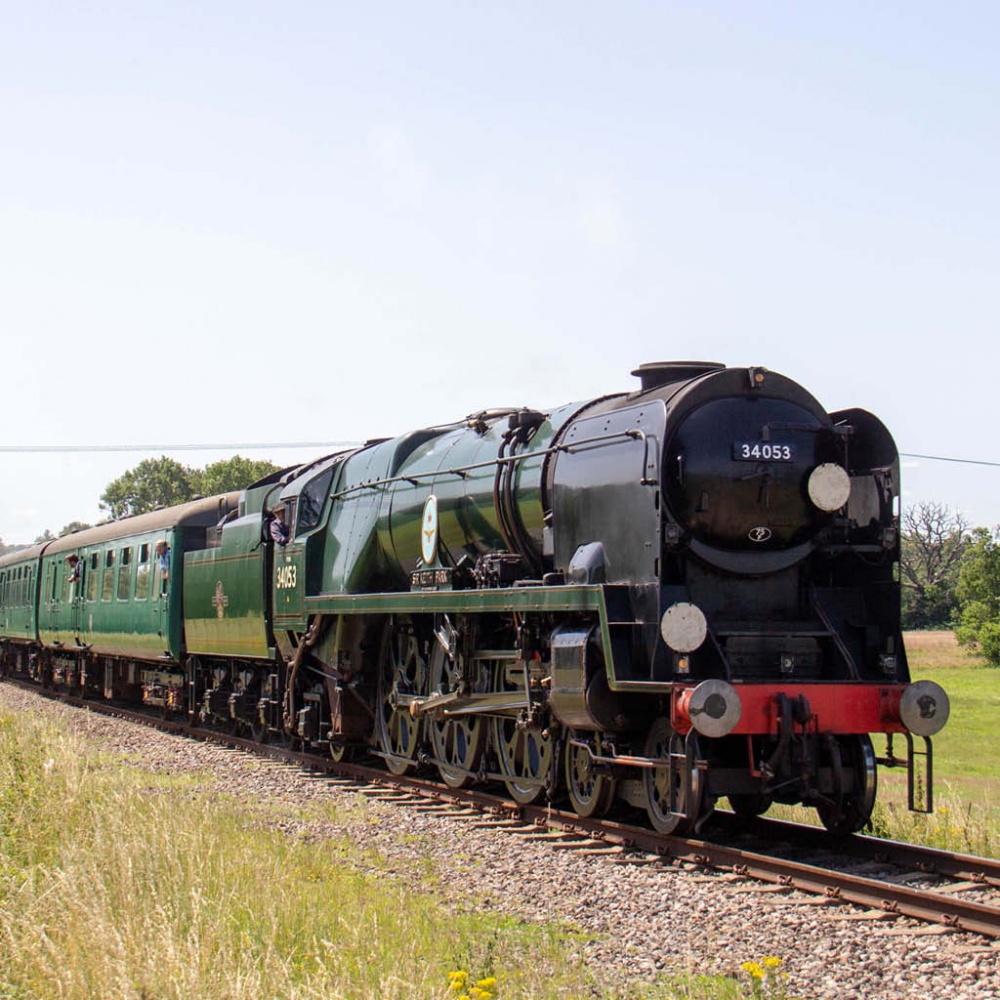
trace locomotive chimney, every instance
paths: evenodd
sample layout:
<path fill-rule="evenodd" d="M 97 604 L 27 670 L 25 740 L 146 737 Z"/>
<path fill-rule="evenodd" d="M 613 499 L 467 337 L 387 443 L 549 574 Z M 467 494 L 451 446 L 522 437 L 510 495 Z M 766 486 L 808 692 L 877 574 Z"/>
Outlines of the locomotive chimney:
<path fill-rule="evenodd" d="M 683 381 L 726 368 L 722 363 L 703 361 L 670 361 L 644 363 L 630 373 L 635 376 L 641 379 L 641 391 L 645 392 L 675 382 Z"/>

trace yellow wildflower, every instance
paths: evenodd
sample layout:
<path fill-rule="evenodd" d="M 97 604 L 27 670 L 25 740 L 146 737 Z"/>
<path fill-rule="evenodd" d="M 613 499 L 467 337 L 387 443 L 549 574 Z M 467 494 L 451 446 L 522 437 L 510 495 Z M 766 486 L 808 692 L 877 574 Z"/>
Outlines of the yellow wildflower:
<path fill-rule="evenodd" d="M 753 979 L 762 979 L 764 976 L 764 970 L 760 964 L 756 962 L 749 961 L 742 963 L 742 969 L 748 973 Z"/>
<path fill-rule="evenodd" d="M 488 976 L 476 982 L 476 986 L 486 990 L 492 990 L 497 984 L 497 978 L 494 976 Z"/>
<path fill-rule="evenodd" d="M 765 968 L 771 969 L 776 968 L 782 964 L 782 959 L 777 956 L 764 956 L 762 959 L 762 963 Z"/>

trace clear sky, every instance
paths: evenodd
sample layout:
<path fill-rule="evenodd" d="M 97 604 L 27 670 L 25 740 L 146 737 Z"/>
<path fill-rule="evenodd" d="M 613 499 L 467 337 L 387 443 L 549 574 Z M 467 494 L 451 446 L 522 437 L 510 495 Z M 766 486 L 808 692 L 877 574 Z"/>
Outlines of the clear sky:
<path fill-rule="evenodd" d="M 903 452 L 998 462 L 996 339 L 1000 266 L 1000 6 L 985 2 L 589 2 L 585 0 L 318 2 L 52 3 L 0 4 L 0 323 L 4 366 L 0 447 L 149 444 L 195 466 L 225 455 L 168 451 L 166 444 L 351 441 L 394 434 L 496 405 L 548 406 L 635 386 L 629 370 L 646 361 L 694 358 L 766 366 L 799 380 L 831 410 L 858 405 L 880 414 Z M 0 538 L 20 543 L 74 520 L 98 520 L 97 499 L 109 481 L 151 453 L 0 454 Z M 1000 524 L 1000 468 L 906 460 L 903 501 L 940 500 L 979 524 Z M 289 464 L 317 453 L 266 448 L 241 453 Z"/>

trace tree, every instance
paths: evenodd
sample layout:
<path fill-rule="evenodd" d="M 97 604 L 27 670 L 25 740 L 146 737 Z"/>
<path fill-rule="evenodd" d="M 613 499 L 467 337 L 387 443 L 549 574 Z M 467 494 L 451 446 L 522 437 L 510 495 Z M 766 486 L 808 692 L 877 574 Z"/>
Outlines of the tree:
<path fill-rule="evenodd" d="M 196 488 L 202 495 L 209 496 L 247 488 L 253 483 L 279 470 L 279 467 L 266 460 L 255 461 L 236 455 L 231 458 L 212 463 L 196 476 Z"/>
<path fill-rule="evenodd" d="M 960 617 L 956 635 L 960 644 L 979 650 L 991 665 L 1000 666 L 1000 525 L 991 531 L 985 528 L 976 528 L 972 534 L 972 540 L 961 566 L 956 594 L 960 603 Z"/>
<path fill-rule="evenodd" d="M 195 480 L 197 472 L 164 455 L 157 459 L 146 459 L 111 482 L 102 495 L 100 505 L 102 509 L 107 509 L 115 519 L 147 512 L 165 506 L 170 506 L 188 501 L 196 495 Z"/>
<path fill-rule="evenodd" d="M 947 505 L 935 502 L 920 502 L 904 510 L 901 552 L 901 581 L 903 589 L 903 614 L 905 627 L 919 629 L 951 627 L 958 607 L 955 592 L 960 562 L 969 544 L 969 523 L 960 512 L 952 512 Z"/>
<path fill-rule="evenodd" d="M 243 489 L 259 479 L 278 471 L 279 467 L 266 460 L 255 461 L 237 456 L 211 464 L 204 469 L 187 467 L 166 456 L 155 459 L 146 459 L 111 482 L 102 493 L 100 507 L 110 512 L 112 519 L 130 516 L 185 502 L 200 495 L 207 496 Z M 63 531 L 79 526 L 79 522 L 74 522 Z"/>
<path fill-rule="evenodd" d="M 55 540 L 56 536 L 47 528 L 43 533 L 35 538 L 33 544 L 40 544 Z"/>

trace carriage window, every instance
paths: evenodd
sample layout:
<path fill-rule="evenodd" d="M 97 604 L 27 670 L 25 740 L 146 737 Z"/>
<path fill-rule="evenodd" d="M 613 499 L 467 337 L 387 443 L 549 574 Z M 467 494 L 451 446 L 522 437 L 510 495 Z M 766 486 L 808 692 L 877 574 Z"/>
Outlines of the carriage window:
<path fill-rule="evenodd" d="M 108 550 L 105 554 L 105 561 L 103 577 L 102 592 L 101 597 L 102 601 L 110 601 L 113 595 L 114 585 L 114 574 L 115 554 L 113 550 Z"/>
<path fill-rule="evenodd" d="M 139 549 L 136 575 L 135 600 L 145 600 L 149 597 L 150 585 L 150 546 L 148 542 L 141 544 Z"/>
<path fill-rule="evenodd" d="M 89 573 L 87 577 L 87 586 L 86 601 L 91 602 L 96 601 L 97 595 L 97 588 L 99 573 L 99 554 L 95 552 L 90 555 L 89 564 Z"/>
<path fill-rule="evenodd" d="M 121 550 L 121 562 L 119 567 L 118 576 L 117 596 L 118 600 L 128 600 L 130 588 L 131 558 L 132 551 L 131 547 L 126 547 Z"/>
<path fill-rule="evenodd" d="M 318 475 L 305 486 L 299 497 L 298 512 L 297 534 L 310 530 L 319 523 L 332 479 L 333 469 L 330 468 Z"/>

